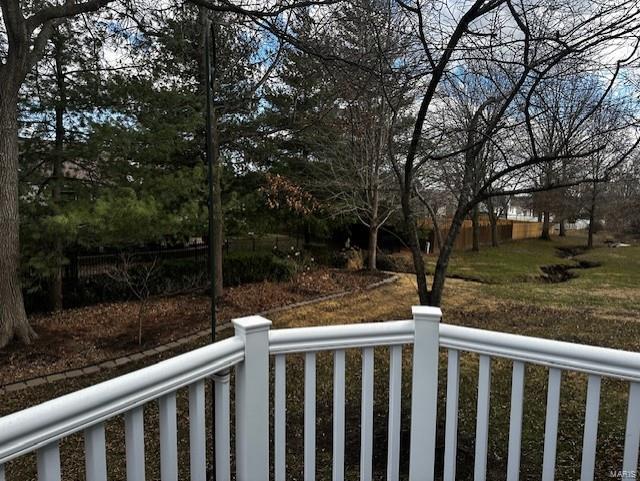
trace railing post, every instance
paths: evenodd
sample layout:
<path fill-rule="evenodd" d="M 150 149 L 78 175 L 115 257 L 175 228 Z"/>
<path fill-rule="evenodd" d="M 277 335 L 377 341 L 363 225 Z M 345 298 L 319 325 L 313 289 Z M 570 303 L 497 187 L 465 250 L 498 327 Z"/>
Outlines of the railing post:
<path fill-rule="evenodd" d="M 436 441 L 437 403 L 439 346 L 439 323 L 442 315 L 440 308 L 425 306 L 414 306 L 412 309 L 415 327 L 413 358 L 411 419 L 409 481 L 434 481 Z"/>
<path fill-rule="evenodd" d="M 237 481 L 268 481 L 269 477 L 269 349 L 268 332 L 272 322 L 260 316 L 252 316 L 233 320 L 236 335 L 244 341 L 245 348 L 244 361 L 237 366 L 236 379 L 236 461 Z"/>

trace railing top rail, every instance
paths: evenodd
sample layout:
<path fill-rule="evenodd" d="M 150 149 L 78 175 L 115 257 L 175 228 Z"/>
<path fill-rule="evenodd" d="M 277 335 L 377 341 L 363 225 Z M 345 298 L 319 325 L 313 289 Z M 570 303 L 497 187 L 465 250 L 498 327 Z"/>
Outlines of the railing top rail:
<path fill-rule="evenodd" d="M 440 343 L 442 347 L 506 358 L 556 368 L 640 382 L 640 353 L 554 340 L 451 325 L 441 324 L 440 329 Z"/>
<path fill-rule="evenodd" d="M 270 354 L 287 354 L 314 351 L 394 345 L 412 343 L 414 336 L 414 322 L 406 319 L 401 321 L 383 322 L 296 328 L 273 330 L 269 331 Z"/>
<path fill-rule="evenodd" d="M 195 350 L 84 389 L 66 395 L 4 417 L 0 418 L 0 464 L 82 429 L 98 423 L 225 369 L 230 368 L 244 359 L 244 344 L 240 338 L 234 337 Z"/>
<path fill-rule="evenodd" d="M 445 348 L 453 348 L 463 351 L 522 361 L 534 364 L 640 382 L 640 353 L 500 332 L 445 324 L 440 324 L 440 345 Z M 271 354 L 290 354 L 303 352 L 407 344 L 414 343 L 414 328 L 413 321 L 398 321 L 272 330 L 269 334 Z"/>

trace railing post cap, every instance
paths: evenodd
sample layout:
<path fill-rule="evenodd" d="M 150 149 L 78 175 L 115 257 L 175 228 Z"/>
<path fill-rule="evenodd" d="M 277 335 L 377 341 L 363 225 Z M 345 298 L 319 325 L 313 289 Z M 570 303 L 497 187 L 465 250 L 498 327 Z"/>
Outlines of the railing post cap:
<path fill-rule="evenodd" d="M 421 321 L 440 322 L 442 315 L 442 310 L 438 307 L 418 305 L 416 306 L 412 306 L 412 312 L 414 320 Z"/>
<path fill-rule="evenodd" d="M 245 334 L 258 332 L 268 330 L 273 322 L 261 316 L 248 316 L 246 317 L 239 318 L 232 320 L 232 322 L 236 331 L 237 332 Z"/>

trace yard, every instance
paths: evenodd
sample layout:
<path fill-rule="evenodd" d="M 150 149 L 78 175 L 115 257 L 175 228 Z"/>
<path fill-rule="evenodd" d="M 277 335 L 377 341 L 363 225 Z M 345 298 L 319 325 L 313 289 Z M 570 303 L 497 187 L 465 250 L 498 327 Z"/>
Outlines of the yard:
<path fill-rule="evenodd" d="M 333 398 L 341 409 L 343 381 L 346 386 L 345 479 L 368 481 L 386 478 L 388 444 L 392 469 L 408 479 L 409 442 L 413 433 L 412 481 L 433 464 L 442 477 L 448 349 L 460 350 L 460 388 L 456 480 L 503 481 L 511 442 L 510 481 L 514 481 L 514 448 L 522 383 L 525 393 L 520 480 L 541 479 L 548 371 L 536 365 L 511 365 L 526 360 L 563 368 L 556 480 L 588 480 L 597 423 L 596 479 L 620 476 L 628 397 L 640 399 L 640 119 L 640 9 L 638 2 L 561 0 L 522 2 L 490 0 L 379 3 L 359 0 L 136 2 L 116 0 L 1 1 L 0 17 L 0 481 L 107 481 L 125 480 L 204 481 L 203 428 L 229 425 L 212 414 L 214 374 L 217 399 L 234 410 L 238 393 L 238 469 L 224 433 L 217 454 L 207 449 L 209 469 L 221 459 L 239 481 L 266 478 L 267 376 L 272 375 L 271 427 L 286 425 L 286 480 L 328 481 L 343 455 L 333 450 Z M 438 351 L 435 325 L 387 321 L 410 318 L 412 304 L 441 303 L 444 327 Z M 630 410 L 624 478 L 640 476 L 633 465 L 640 440 L 640 408 Z M 267 334 L 263 319 L 244 319 L 235 335 L 231 320 L 253 314 L 270 318 L 274 328 L 352 324 L 338 329 L 309 329 Z M 623 353 L 501 336 L 492 330 L 634 351 Z M 612 365 L 621 357 L 631 373 L 593 369 L 589 377 L 571 370 Z M 212 313 L 208 290 L 218 299 L 213 337 L 224 342 L 211 346 Z M 614 247 L 598 236 L 604 231 L 634 244 Z M 638 384 L 601 380 L 597 373 L 617 375 Z M 589 232 L 548 240 L 557 233 L 586 227 Z M 336 446 L 340 448 L 342 409 L 336 411 Z M 68 393 L 76 394 L 30 411 L 24 409 Z M 273 477 L 279 481 L 284 459 L 280 448 Z M 414 431 L 410 433 L 412 385 L 416 410 Z M 440 311 L 420 308 L 429 323 Z M 338 349 L 335 390 L 333 353 L 322 349 Z M 232 388 L 228 397 L 226 371 L 231 370 Z M 343 376 L 341 346 L 345 348 L 347 368 Z M 280 428 L 272 441 L 282 449 Z M 557 369 L 549 392 L 557 393 Z M 315 415 L 317 439 L 310 439 Z"/>
<path fill-rule="evenodd" d="M 481 328 L 631 350 L 640 352 L 640 326 L 636 317 L 640 309 L 640 247 L 610 248 L 604 246 L 585 253 L 571 248 L 582 242 L 581 237 L 562 240 L 513 242 L 497 249 L 487 248 L 478 253 L 464 252 L 454 256 L 451 273 L 458 278 L 448 280 L 443 310 L 443 322 Z M 409 318 L 411 305 L 417 302 L 414 279 L 407 273 L 398 282 L 345 297 L 304 306 L 270 315 L 275 328 Z M 586 379 L 584 375 L 563 375 L 556 480 L 570 480 L 579 478 Z M 626 384 L 604 380 L 602 388 L 596 471 L 596 479 L 604 479 L 620 466 L 626 414 Z M 528 366 L 526 373 L 521 479 L 540 479 L 546 393 L 546 369 Z M 511 363 L 493 359 L 488 480 L 505 479 L 511 373 Z M 472 479 L 477 357 L 466 354 L 461 361 L 458 479 Z M 302 357 L 291 356 L 287 365 L 288 387 L 288 479 L 302 479 Z M 330 479 L 331 445 L 332 361 L 328 354 L 318 355 L 317 430 L 318 479 Z M 4 395 L 0 416 L 56 396 L 87 386 L 141 366 L 149 360 L 124 367 Z M 348 480 L 357 477 L 359 456 L 360 354 L 350 351 L 347 360 L 347 444 L 346 471 Z M 378 480 L 384 477 L 386 459 L 386 428 L 388 368 L 386 349 L 376 350 L 374 467 Z M 115 419 L 107 425 L 110 479 L 124 479 L 122 419 Z M 157 408 L 151 405 L 146 409 L 148 479 L 158 479 Z M 63 473 L 66 479 L 84 479 L 82 455 L 69 456 L 69 452 L 82 449 L 82 438 L 75 434 L 62 443 Z M 178 400 L 182 473 L 188 473 L 187 448 L 188 444 L 186 392 L 181 392 Z M 33 479 L 34 459 L 28 456 L 6 466 L 11 479 L 24 480 Z M 576 276 L 556 283 L 540 268 L 551 265 L 571 265 Z M 402 451 L 407 452 L 410 398 L 404 395 Z M 410 354 L 405 352 L 403 393 L 409 393 Z M 446 355 L 442 352 L 440 402 L 444 402 L 444 384 L 446 380 Z M 441 403 L 437 445 L 442 446 L 444 404 Z M 193 348 L 205 341 L 183 346 L 170 353 Z M 170 355 L 165 353 L 151 360 Z"/>

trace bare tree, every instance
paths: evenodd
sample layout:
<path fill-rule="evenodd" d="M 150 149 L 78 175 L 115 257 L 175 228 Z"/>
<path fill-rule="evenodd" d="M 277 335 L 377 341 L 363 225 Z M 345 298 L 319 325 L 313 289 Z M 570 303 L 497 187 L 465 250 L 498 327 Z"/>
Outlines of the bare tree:
<path fill-rule="evenodd" d="M 143 319 L 146 307 L 151 294 L 152 282 L 158 266 L 156 257 L 150 262 L 140 259 L 136 260 L 135 255 L 125 254 L 119 255 L 119 261 L 115 264 L 107 271 L 107 275 L 115 281 L 125 286 L 129 291 L 138 301 L 137 326 L 137 337 L 138 345 L 142 345 L 142 341 Z"/>
<path fill-rule="evenodd" d="M 334 146 L 333 155 L 327 158 L 326 168 L 321 176 L 322 189 L 329 192 L 328 203 L 336 215 L 353 215 L 369 230 L 368 245 L 369 249 L 368 262 L 369 269 L 376 270 L 378 232 L 397 209 L 394 199 L 398 189 L 394 188 L 395 177 L 389 168 L 387 150 L 389 142 L 388 136 L 393 135 L 392 115 L 383 97 L 377 99 L 363 98 L 350 102 L 344 111 L 348 125 L 343 146 Z"/>
<path fill-rule="evenodd" d="M 640 198 L 640 160 L 636 155 L 626 164 L 621 166 L 614 177 L 603 187 L 600 204 L 600 215 L 604 222 L 607 231 L 615 235 L 624 236 L 630 235 L 636 237 L 640 235 Z"/>
<path fill-rule="evenodd" d="M 592 133 L 591 138 L 603 137 L 600 149 L 590 155 L 586 166 L 586 173 L 592 179 L 585 187 L 586 200 L 585 204 L 589 219 L 587 247 L 592 248 L 594 244 L 594 236 L 599 219 L 598 207 L 602 194 L 606 187 L 603 182 L 610 177 L 612 171 L 621 166 L 619 161 L 620 153 L 628 149 L 629 140 L 628 129 L 626 118 L 631 112 L 625 112 L 625 105 L 621 102 L 612 101 L 601 104 L 594 115 L 590 120 L 587 127 Z"/>
<path fill-rule="evenodd" d="M 508 210 L 510 196 L 497 196 L 488 198 L 485 202 L 485 204 L 491 227 L 491 243 L 492 247 L 499 247 L 499 242 L 498 221 L 501 217 L 505 217 Z"/>
<path fill-rule="evenodd" d="M 329 195 L 335 214 L 353 214 L 369 231 L 369 245 L 368 268 L 376 269 L 379 230 L 397 210 L 397 187 L 389 159 L 392 145 L 397 142 L 398 124 L 403 121 L 400 111 L 407 108 L 410 102 L 407 80 L 399 76 L 389 67 L 403 50 L 403 38 L 396 33 L 394 15 L 389 2 L 358 0 L 343 7 L 345 13 L 340 18 L 334 33 L 342 58 L 360 58 L 358 66 L 340 64 L 332 66 L 337 100 L 335 127 L 343 133 L 341 142 L 323 149 L 324 162 L 321 168 L 320 182 Z"/>
<path fill-rule="evenodd" d="M 509 1 L 478 1 L 465 5 L 459 14 L 450 14 L 448 25 L 440 25 L 437 41 L 427 37 L 428 28 L 441 21 L 441 17 L 431 18 L 432 10 L 420 4 L 401 4 L 415 20 L 416 35 L 424 53 L 426 74 L 425 86 L 412 137 L 406 155 L 398 161 L 402 194 L 402 207 L 417 275 L 418 292 L 421 302 L 438 305 L 441 301 L 445 277 L 452 246 L 464 219 L 478 204 L 493 196 L 532 192 L 540 188 L 531 185 L 527 176 L 535 166 L 554 159 L 586 159 L 593 149 L 581 144 L 580 149 L 569 152 L 564 147 L 550 155 L 540 151 L 533 135 L 532 113 L 535 109 L 531 101 L 557 67 L 580 60 L 585 71 L 614 72 L 608 80 L 604 80 L 603 97 L 608 95 L 620 70 L 635 57 L 635 50 L 628 58 L 613 60 L 603 53 L 605 49 L 621 42 L 627 45 L 633 40 L 640 16 L 637 6 L 631 2 L 592 2 L 581 11 L 559 8 L 557 3 L 516 3 Z M 462 186 L 452 224 L 439 256 L 431 292 L 427 288 L 423 259 L 419 249 L 416 223 L 411 200 L 416 173 L 424 166 L 452 156 L 466 159 L 458 174 Z M 495 91 L 475 104 L 474 121 L 464 144 L 443 153 L 440 140 L 446 132 L 441 129 L 423 131 L 426 126 L 432 126 L 430 119 L 442 98 L 444 85 L 464 72 L 470 61 L 486 65 L 490 78 L 501 78 L 495 85 Z M 474 190 L 474 167 L 472 159 L 477 159 L 489 142 L 505 151 L 500 160 Z M 524 139 L 515 138 L 502 146 L 496 141 L 497 135 L 524 125 Z M 549 184 L 546 188 L 560 187 L 579 180 Z M 585 112 L 582 118 L 589 117 L 592 112 Z M 519 150 L 515 157 L 510 153 Z"/>

